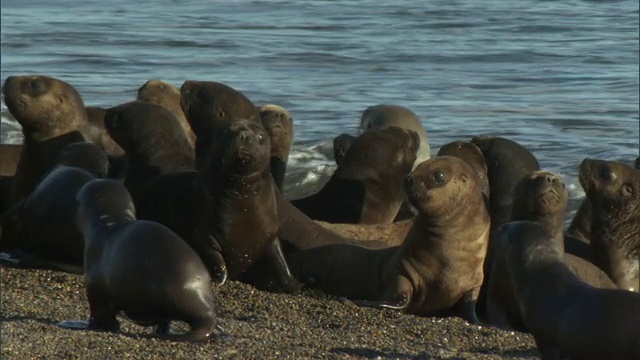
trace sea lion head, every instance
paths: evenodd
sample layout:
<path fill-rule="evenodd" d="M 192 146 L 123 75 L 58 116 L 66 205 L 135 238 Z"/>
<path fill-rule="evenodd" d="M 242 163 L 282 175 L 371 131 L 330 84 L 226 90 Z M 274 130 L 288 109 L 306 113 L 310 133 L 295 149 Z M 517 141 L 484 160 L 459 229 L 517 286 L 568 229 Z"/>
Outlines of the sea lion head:
<path fill-rule="evenodd" d="M 180 101 L 180 91 L 172 85 L 164 81 L 152 79 L 147 81 L 138 89 L 137 96 L 137 100 L 154 103 L 160 105 L 165 102 L 167 97 L 177 100 L 178 104 Z"/>
<path fill-rule="evenodd" d="M 471 142 L 478 146 L 482 152 L 487 166 L 490 189 L 490 203 L 492 222 L 500 224 L 508 221 L 511 215 L 511 211 L 514 188 L 520 179 L 536 170 L 540 170 L 539 163 L 532 153 L 527 149 L 514 141 L 505 138 L 497 137 L 476 136 L 471 139 Z"/>
<path fill-rule="evenodd" d="M 568 198 L 568 192 L 565 184 L 562 178 L 557 174 L 547 171 L 534 171 L 530 175 L 526 176 L 519 181 L 514 192 L 513 211 L 512 220 L 522 220 L 534 218 L 541 216 L 555 216 L 562 217 L 566 210 Z"/>
<path fill-rule="evenodd" d="M 355 141 L 356 137 L 345 133 L 343 133 L 334 138 L 333 143 L 333 147 L 334 157 L 336 165 L 340 166 L 345 157 L 348 150 Z"/>
<path fill-rule="evenodd" d="M 103 149 L 91 143 L 85 142 L 76 142 L 65 146 L 58 155 L 57 161 L 57 165 L 77 167 L 91 173 L 98 178 L 106 178 L 109 170 L 109 161 L 107 156 Z"/>
<path fill-rule="evenodd" d="M 586 158 L 581 164 L 580 169 L 579 180 L 592 204 L 599 204 L 609 207 L 619 209 L 630 215 L 636 215 L 640 214 L 640 169 L 635 169 L 625 164 L 619 162 L 598 160 Z"/>
<path fill-rule="evenodd" d="M 270 177 L 270 170 L 269 165 L 271 146 L 269 137 L 266 131 L 262 125 L 253 121 L 241 119 L 231 122 L 224 125 L 215 136 L 209 157 L 209 169 L 211 172 L 229 180 L 236 179 L 244 180 L 267 173 Z"/>
<path fill-rule="evenodd" d="M 21 126 L 26 140 L 42 141 L 62 135 L 72 131 L 83 129 L 87 123 L 87 114 L 81 96 L 74 87 L 63 81 L 54 78 L 38 75 L 27 75 L 23 76 L 11 76 L 7 78 L 2 88 L 4 95 L 4 101 L 11 113 Z"/>
<path fill-rule="evenodd" d="M 437 156 L 422 163 L 405 179 L 405 189 L 410 203 L 419 210 L 420 214 L 431 216 L 444 216 L 455 213 L 456 209 L 463 209 L 470 208 L 478 202 L 483 202 L 479 181 L 474 171 L 469 164 L 458 158 L 450 156 Z"/>
<path fill-rule="evenodd" d="M 171 111 L 159 105 L 140 101 L 132 101 L 107 109 L 105 116 L 105 125 L 112 138 L 130 155 L 141 156 L 152 163 L 154 159 L 170 157 L 174 158 L 179 157 L 184 159 L 185 163 L 193 163 L 193 151 L 190 146 L 186 135 L 181 131 L 181 127 L 179 122 Z"/>
<path fill-rule="evenodd" d="M 135 207 L 133 201 L 129 192 L 123 184 L 116 180 L 112 179 L 97 179 L 89 182 L 82 187 L 76 196 L 77 208 L 76 222 L 79 229 L 82 233 L 86 221 L 93 223 L 99 222 L 109 226 L 116 224 L 120 221 L 127 220 L 135 220 Z M 91 238 L 85 235 L 85 239 Z"/>
<path fill-rule="evenodd" d="M 271 104 L 260 106 L 258 109 L 262 124 L 269 135 L 271 140 L 271 155 L 279 158 L 285 160 L 288 158 L 289 152 L 293 139 L 293 122 L 291 114 L 287 110 L 280 106 Z"/>
<path fill-rule="evenodd" d="M 98 145 L 110 156 L 120 156 L 124 154 L 124 150 L 116 143 L 106 130 L 104 122 L 105 121 L 106 109 L 95 106 L 93 107 L 86 107 L 89 125 L 84 133 L 87 137 L 87 140 Z"/>
<path fill-rule="evenodd" d="M 222 83 L 206 81 L 189 81 L 184 82 L 180 89 L 181 97 L 181 107 L 187 117 L 189 124 L 196 136 L 196 156 L 198 169 L 202 166 L 210 148 L 212 139 L 222 126 L 237 119 L 243 119 L 259 123 L 261 121 L 258 111 L 253 103 L 242 93 Z"/>
<path fill-rule="evenodd" d="M 490 192 L 487 166 L 482 152 L 476 144 L 470 142 L 460 141 L 456 141 L 443 145 L 439 150 L 437 156 L 441 156 L 445 155 L 457 157 L 469 163 L 474 169 L 479 177 L 481 186 L 484 194 L 489 198 Z"/>
<path fill-rule="evenodd" d="M 357 137 L 349 148 L 339 167 L 335 171 L 336 178 L 341 179 L 359 180 L 365 182 L 379 183 L 387 181 L 384 179 L 392 179 L 399 175 L 401 176 L 400 183 L 411 171 L 417 155 L 417 150 L 420 145 L 420 139 L 415 131 L 396 127 L 373 129 L 366 132 Z"/>

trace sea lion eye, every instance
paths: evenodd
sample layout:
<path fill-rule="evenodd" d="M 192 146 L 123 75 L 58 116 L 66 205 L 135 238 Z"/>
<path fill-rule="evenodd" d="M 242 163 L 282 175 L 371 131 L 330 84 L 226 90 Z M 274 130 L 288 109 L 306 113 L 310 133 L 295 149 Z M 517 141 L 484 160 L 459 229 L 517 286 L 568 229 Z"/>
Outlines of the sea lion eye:
<path fill-rule="evenodd" d="M 30 88 L 33 92 L 38 93 L 44 90 L 44 88 L 42 84 L 39 80 L 35 79 L 33 80 L 31 80 L 29 84 Z"/>
<path fill-rule="evenodd" d="M 599 172 L 599 176 L 604 180 L 612 180 L 613 176 L 614 177 L 609 168 L 610 167 L 604 166 L 603 168 L 602 166 Z"/>
<path fill-rule="evenodd" d="M 442 172 L 440 171 L 436 171 L 438 172 L 435 172 L 433 177 L 435 182 L 438 184 L 442 184 L 446 179 L 446 175 Z"/>
<path fill-rule="evenodd" d="M 260 132 L 257 136 L 258 140 L 260 144 L 264 144 L 265 136 L 261 133 Z"/>

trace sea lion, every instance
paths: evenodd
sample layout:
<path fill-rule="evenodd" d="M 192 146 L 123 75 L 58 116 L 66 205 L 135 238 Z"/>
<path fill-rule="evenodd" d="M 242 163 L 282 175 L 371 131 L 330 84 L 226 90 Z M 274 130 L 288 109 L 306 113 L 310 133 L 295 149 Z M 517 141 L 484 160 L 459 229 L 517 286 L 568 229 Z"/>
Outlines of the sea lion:
<path fill-rule="evenodd" d="M 169 227 L 183 238 L 200 256 L 214 279 L 221 283 L 227 278 L 234 280 L 244 280 L 243 275 L 252 264 L 263 258 L 267 259 L 276 278 L 278 290 L 292 292 L 298 290 L 298 284 L 291 274 L 281 249 L 278 237 L 278 222 L 275 199 L 275 188 L 269 167 L 270 149 L 269 137 L 261 124 L 246 120 L 238 120 L 224 124 L 211 141 L 212 147 L 205 166 L 199 172 L 189 171 L 162 175 L 152 180 L 138 192 L 133 194 L 140 218 L 157 221 Z"/>
<path fill-rule="evenodd" d="M 416 131 L 393 127 L 372 129 L 360 135 L 351 146 L 341 164 L 335 171 L 331 178 L 319 192 L 308 197 L 291 201 L 291 203 L 312 219 L 336 223 L 382 224 L 393 222 L 404 199 L 403 182 L 411 170 L 416 158 L 416 152 L 421 143 Z"/>
<path fill-rule="evenodd" d="M 109 163 L 106 155 L 102 149 L 91 143 L 81 142 L 68 145 L 60 152 L 56 166 L 43 179 L 29 196 L 17 203 L 2 216 L 2 249 L 30 254 L 22 261 L 24 266 L 37 267 L 46 266 L 47 261 L 55 263 L 81 266 L 83 257 L 83 238 L 74 226 L 75 222 L 76 204 L 75 197 L 80 188 L 89 181 L 107 176 Z M 38 262 L 46 262 L 40 266 Z M 30 260 L 31 255 L 36 257 Z"/>
<path fill-rule="evenodd" d="M 584 189 L 592 207 L 591 229 L 592 233 L 591 244 L 593 262 L 610 276 L 618 287 L 627 290 L 640 291 L 639 277 L 640 258 L 640 170 L 619 162 L 596 160 L 587 158 L 580 165 L 579 179 Z"/>
<path fill-rule="evenodd" d="M 475 311 L 475 304 L 483 278 L 483 262 L 487 247 L 490 228 L 490 220 L 477 177 L 473 168 L 461 159 L 442 155 L 423 162 L 406 178 L 405 187 L 409 200 L 420 211 L 402 245 L 380 250 L 370 250 L 348 245 L 330 245 L 298 252 L 289 256 L 291 267 L 298 278 L 309 286 L 320 289 L 330 294 L 347 297 L 360 305 L 395 309 L 422 316 L 430 315 L 438 311 L 459 307 L 465 319 L 479 324 Z"/>
<path fill-rule="evenodd" d="M 136 100 L 150 103 L 162 106 L 171 112 L 178 121 L 187 138 L 190 145 L 194 150 L 195 148 L 196 136 L 188 122 L 185 114 L 181 107 L 181 94 L 179 89 L 168 83 L 160 80 L 149 80 L 138 89 Z"/>
<path fill-rule="evenodd" d="M 291 114 L 285 109 L 277 105 L 268 104 L 260 107 L 258 109 L 262 124 L 269 135 L 271 139 L 271 172 L 278 189 L 282 190 L 285 176 L 287 163 L 293 139 L 293 122 Z"/>
<path fill-rule="evenodd" d="M 162 174 L 188 170 L 193 170 L 195 166 L 195 155 L 186 135 L 182 133 L 181 125 L 172 112 L 161 106 L 151 103 L 139 101 L 134 101 L 110 108 L 106 111 L 105 120 L 105 125 L 110 135 L 127 153 L 129 165 L 129 169 L 124 183 L 128 190 L 134 192 L 150 180 Z"/>
<path fill-rule="evenodd" d="M 564 261 L 572 272 L 582 281 L 599 288 L 616 288 L 615 284 L 607 275 L 594 265 L 578 257 L 564 252 L 564 246 L 563 221 L 567 206 L 568 198 L 568 192 L 562 178 L 553 172 L 543 171 L 536 171 L 522 179 L 515 187 L 512 214 L 512 221 L 530 221 L 540 224 L 552 237 L 555 242 L 559 244 L 558 249 L 562 251 Z M 487 292 L 487 316 L 490 323 L 502 328 L 523 331 L 527 331 L 514 293 L 506 263 L 506 255 L 502 248 L 496 247 Z"/>
<path fill-rule="evenodd" d="M 345 133 L 343 133 L 334 138 L 333 143 L 334 160 L 339 167 L 345 157 L 348 150 L 355 141 L 356 137 Z"/>
<path fill-rule="evenodd" d="M 496 232 L 499 226 L 509 221 L 511 217 L 514 188 L 521 179 L 532 172 L 540 169 L 539 163 L 533 154 L 523 146 L 512 140 L 499 137 L 475 136 L 470 140 L 482 151 L 488 171 L 490 194 L 489 205 L 492 227 L 492 234 Z M 489 283 L 493 261 L 493 241 L 490 241 L 486 257 L 484 273 L 485 281 L 482 286 L 478 308 L 479 316 L 485 316 L 486 304 L 486 291 Z"/>
<path fill-rule="evenodd" d="M 124 151 L 114 140 L 109 134 L 105 126 L 105 122 L 106 109 L 98 106 L 86 107 L 89 125 L 87 131 L 90 134 L 87 141 L 93 142 L 104 150 L 109 158 L 110 168 L 108 177 L 116 179 L 124 180 L 128 167 L 128 159 Z"/>
<path fill-rule="evenodd" d="M 592 237 L 591 232 L 591 227 L 592 209 L 589 203 L 588 197 L 585 197 L 571 222 L 569 227 L 567 231 L 570 235 L 577 239 L 581 240 L 586 243 L 590 242 Z M 635 164 L 635 168 L 640 170 L 640 157 L 637 158 Z"/>
<path fill-rule="evenodd" d="M 189 80 L 184 82 L 180 89 L 181 97 L 181 107 L 184 112 L 191 127 L 196 136 L 195 154 L 196 158 L 196 168 L 199 169 L 205 165 L 212 139 L 222 126 L 230 122 L 240 119 L 261 123 L 261 118 L 254 104 L 243 94 L 227 85 L 221 83 L 208 81 L 195 81 Z"/>
<path fill-rule="evenodd" d="M 141 325 L 155 325 L 157 333 L 163 338 L 179 341 L 203 341 L 209 338 L 215 328 L 216 319 L 213 307 L 213 295 L 210 287 L 211 279 L 207 270 L 197 254 L 177 235 L 165 226 L 151 221 L 137 220 L 135 216 L 135 208 L 129 193 L 120 182 L 110 179 L 98 179 L 85 184 L 77 195 L 78 207 L 78 227 L 85 239 L 84 267 L 90 314 L 89 323 L 78 326 L 78 322 L 61 322 L 58 326 L 111 331 L 119 331 L 119 323 L 115 316 L 122 310 L 128 318 Z M 185 334 L 169 334 L 171 320 L 186 321 L 192 330 Z"/>
<path fill-rule="evenodd" d="M 426 131 L 422 123 L 416 114 L 406 107 L 395 105 L 381 104 L 368 107 L 362 113 L 360 121 L 360 127 L 363 131 L 367 131 L 371 129 L 389 127 L 398 127 L 415 131 L 420 139 L 420 144 L 416 159 L 412 170 L 416 168 L 418 164 L 427 160 L 430 158 L 430 150 L 429 143 Z"/>
<path fill-rule="evenodd" d="M 563 261 L 561 246 L 540 224 L 529 222 L 513 222 L 504 225 L 499 229 L 498 245 L 505 250 L 507 267 L 526 326 L 533 335 L 542 359 L 563 359 L 567 357 L 574 359 L 640 359 L 640 294 L 614 289 L 599 289 L 586 284 L 576 277 Z"/>
<path fill-rule="evenodd" d="M 32 76 L 11 76 L 7 78 L 3 86 L 4 98 L 5 103 L 13 116 L 21 126 L 24 139 L 24 146 L 12 185 L 12 195 L 10 200 L 12 204 L 29 195 L 45 174 L 53 167 L 58 152 L 66 145 L 70 143 L 84 140 L 86 136 L 66 136 L 75 131 L 86 131 L 88 124 L 87 113 L 81 98 L 77 90 L 64 81 L 44 76 L 34 75 Z"/>
<path fill-rule="evenodd" d="M 331 223 L 319 221 L 314 222 L 325 228 L 349 240 L 349 242 L 336 240 L 329 243 L 349 243 L 363 247 L 370 248 L 378 248 L 396 246 L 401 244 L 404 240 L 413 223 L 413 219 L 409 219 L 386 224 L 353 224 Z"/>
<path fill-rule="evenodd" d="M 460 141 L 455 141 L 443 145 L 438 151 L 437 156 L 441 156 L 445 155 L 457 157 L 465 161 L 474 168 L 479 179 L 483 193 L 488 201 L 490 196 L 490 189 L 488 175 L 488 169 L 482 152 L 476 144 L 470 142 Z"/>

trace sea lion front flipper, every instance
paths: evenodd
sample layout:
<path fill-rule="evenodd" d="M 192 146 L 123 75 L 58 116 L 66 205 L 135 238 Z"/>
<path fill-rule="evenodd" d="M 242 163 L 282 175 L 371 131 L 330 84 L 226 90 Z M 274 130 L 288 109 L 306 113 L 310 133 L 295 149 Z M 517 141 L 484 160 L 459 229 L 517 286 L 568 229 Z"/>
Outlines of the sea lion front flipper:
<path fill-rule="evenodd" d="M 218 285 L 223 285 L 226 281 L 228 277 L 228 273 L 225 260 L 220 252 L 216 251 L 211 253 L 211 259 L 210 259 L 212 266 L 210 270 L 211 276 L 213 281 Z"/>
<path fill-rule="evenodd" d="M 283 291 L 287 293 L 294 293 L 300 289 L 300 284 L 291 272 L 282 250 L 279 238 L 276 238 L 268 247 L 265 254 L 268 262 L 272 268 L 276 277 L 278 284 Z"/>
<path fill-rule="evenodd" d="M 476 306 L 477 300 L 479 296 L 480 289 L 479 287 L 470 290 L 466 292 L 458 302 L 456 306 L 461 313 L 463 319 L 468 321 L 473 324 L 483 326 L 488 326 L 488 325 L 480 321 L 477 316 L 476 311 Z"/>
<path fill-rule="evenodd" d="M 374 300 L 376 301 L 368 300 L 350 300 L 356 305 L 365 307 L 382 308 L 403 311 L 407 308 L 410 303 L 410 295 L 402 293 L 398 293 L 397 296 L 392 299 L 386 300 Z"/>
<path fill-rule="evenodd" d="M 85 330 L 89 329 L 89 321 L 85 320 L 68 320 L 66 321 L 62 321 L 57 323 L 56 325 L 62 328 L 68 329 Z"/>

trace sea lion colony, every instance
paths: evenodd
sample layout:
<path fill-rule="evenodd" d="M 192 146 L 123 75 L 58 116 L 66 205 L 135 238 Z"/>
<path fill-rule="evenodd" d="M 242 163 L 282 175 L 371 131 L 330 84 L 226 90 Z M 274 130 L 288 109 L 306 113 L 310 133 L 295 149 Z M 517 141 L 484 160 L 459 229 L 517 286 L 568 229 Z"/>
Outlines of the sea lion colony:
<path fill-rule="evenodd" d="M 337 168 L 329 184 L 311 199 L 288 201 L 281 191 L 293 135 L 292 115 L 278 105 L 255 106 L 244 94 L 222 83 L 187 80 L 180 89 L 156 80 L 143 84 L 136 100 L 107 109 L 86 108 L 78 92 L 67 82 L 44 76 L 11 76 L 3 84 L 6 105 L 23 129 L 24 145 L 0 148 L 3 172 L 0 181 L 0 249 L 12 255 L 12 266 L 40 267 L 85 273 L 90 310 L 88 323 L 62 322 L 61 326 L 118 331 L 115 315 L 121 310 L 137 323 L 156 326 L 156 337 L 201 342 L 214 332 L 215 315 L 209 285 L 223 286 L 227 280 L 238 280 L 272 291 L 291 293 L 303 286 L 315 287 L 363 306 L 389 308 L 422 316 L 458 314 L 470 322 L 532 332 L 544 358 L 580 357 L 640 358 L 640 332 L 624 320 L 640 318 L 640 300 L 638 278 L 640 250 L 640 169 L 619 162 L 585 159 L 580 166 L 580 180 L 587 194 L 583 208 L 567 233 L 561 229 L 567 198 L 564 182 L 557 174 L 541 171 L 537 160 L 525 147 L 508 139 L 478 136 L 444 145 L 436 157 L 431 158 L 426 133 L 414 112 L 396 105 L 375 105 L 363 111 L 359 136 L 341 134 L 334 140 Z M 594 313 L 585 305 L 573 305 L 574 312 L 560 325 L 562 329 L 585 328 L 578 332 L 555 330 L 557 318 L 548 315 L 586 295 L 600 309 Z M 175 320 L 188 322 L 193 331 L 182 335 L 169 334 L 168 323 Z M 596 341 L 600 347 L 592 347 L 594 327 L 604 325 L 616 331 Z M 413 213 L 408 220 L 397 221 L 401 203 Z M 142 258 L 155 265 L 141 266 Z M 160 239 L 152 247 L 147 239 Z"/>

